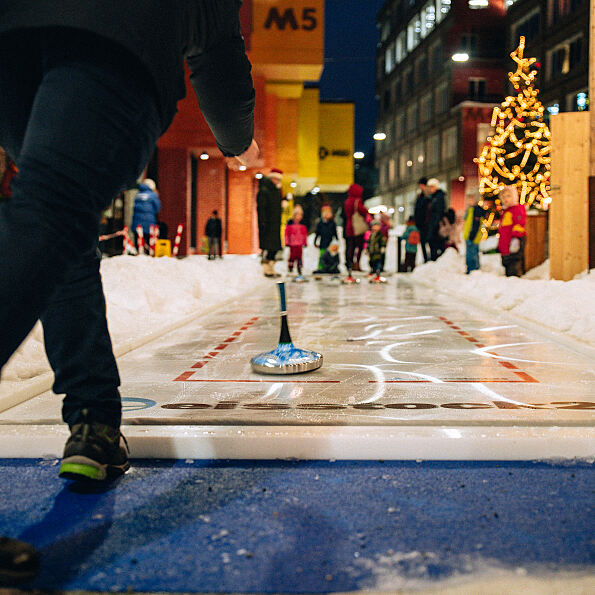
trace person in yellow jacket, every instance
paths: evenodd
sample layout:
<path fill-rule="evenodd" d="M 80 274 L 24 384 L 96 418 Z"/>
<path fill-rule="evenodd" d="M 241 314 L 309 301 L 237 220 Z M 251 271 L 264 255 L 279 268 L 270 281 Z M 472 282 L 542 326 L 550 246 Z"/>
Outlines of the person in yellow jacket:
<path fill-rule="evenodd" d="M 466 246 L 466 273 L 468 274 L 475 270 L 479 270 L 480 266 L 479 255 L 479 247 L 482 237 L 482 222 L 493 205 L 493 198 L 483 197 L 483 206 L 480 206 L 473 196 L 470 196 L 468 206 L 465 215 L 463 231 L 463 236 Z"/>

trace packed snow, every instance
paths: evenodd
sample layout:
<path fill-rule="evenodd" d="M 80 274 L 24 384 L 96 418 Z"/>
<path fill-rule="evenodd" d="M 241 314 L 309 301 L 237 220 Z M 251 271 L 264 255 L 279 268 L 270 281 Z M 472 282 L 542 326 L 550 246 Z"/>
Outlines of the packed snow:
<path fill-rule="evenodd" d="M 264 279 L 257 255 L 227 255 L 221 260 L 208 260 L 204 255 L 193 255 L 182 259 L 124 255 L 103 259 L 101 269 L 106 297 L 108 321 L 115 352 L 119 355 L 174 327 L 185 319 L 219 307 L 224 301 L 240 297 L 243 293 L 266 290 L 271 280 Z M 418 265 L 414 272 L 405 275 L 411 282 L 429 285 L 458 297 L 482 304 L 489 310 L 511 313 L 595 348 L 595 274 L 586 272 L 569 282 L 549 280 L 548 262 L 527 273 L 524 278 L 505 278 L 498 254 L 481 254 L 481 271 L 465 275 L 464 255 L 450 249 L 435 262 Z M 48 373 L 50 369 L 44 352 L 42 331 L 39 323 L 2 371 L 1 392 L 6 393 L 19 387 L 23 382 Z M 314 247 L 312 234 L 304 256 L 304 272 L 308 275 L 316 266 L 319 250 Z M 393 230 L 387 252 L 387 270 L 396 270 L 396 235 L 401 230 Z M 286 269 L 286 262 L 278 261 L 275 269 L 282 274 Z M 361 265 L 367 265 L 365 255 Z"/>

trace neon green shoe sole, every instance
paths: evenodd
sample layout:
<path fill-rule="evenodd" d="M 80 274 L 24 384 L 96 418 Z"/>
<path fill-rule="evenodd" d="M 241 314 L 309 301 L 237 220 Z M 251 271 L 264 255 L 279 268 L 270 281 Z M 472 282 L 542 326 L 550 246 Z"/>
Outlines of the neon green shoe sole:
<path fill-rule="evenodd" d="M 61 464 L 59 472 L 59 476 L 66 479 L 79 480 L 83 480 L 101 481 L 106 479 L 107 475 L 105 468 L 99 467 L 95 464 L 80 462 L 69 461 L 66 459 Z"/>

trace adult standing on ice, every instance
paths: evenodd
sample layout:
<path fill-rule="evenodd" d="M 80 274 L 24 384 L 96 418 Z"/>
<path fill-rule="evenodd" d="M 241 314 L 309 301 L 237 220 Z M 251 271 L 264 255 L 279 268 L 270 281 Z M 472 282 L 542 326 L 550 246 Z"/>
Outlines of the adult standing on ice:
<path fill-rule="evenodd" d="M 259 233 L 259 245 L 262 251 L 262 262 L 263 272 L 266 277 L 279 277 L 274 269 L 276 254 L 282 249 L 281 240 L 282 196 L 281 187 L 283 172 L 277 168 L 273 168 L 268 175 L 263 177 L 260 181 L 257 197 L 257 213 Z"/>
<path fill-rule="evenodd" d="M 256 165 L 259 151 L 253 137 L 254 89 L 239 22 L 240 0 L 165 1 L 105 0 L 57 0 L 48 4 L 30 0 L 0 0 L 0 143 L 20 167 L 10 201 L 0 206 L 0 311 L 0 366 L 4 365 L 40 317 L 42 321 L 47 355 L 55 374 L 54 393 L 65 394 L 62 417 L 71 429 L 60 468 L 61 477 L 98 480 L 124 473 L 130 465 L 120 434 L 121 410 L 120 381 L 106 322 L 105 307 L 97 254 L 97 233 L 101 212 L 121 190 L 134 184 L 153 152 L 157 139 L 168 127 L 185 92 L 183 60 L 187 62 L 200 107 L 220 149 L 231 168 Z"/>
<path fill-rule="evenodd" d="M 139 184 L 137 193 L 135 197 L 132 222 L 132 230 L 136 233 L 137 227 L 142 226 L 144 237 L 149 239 L 150 227 L 157 224 L 157 215 L 161 209 L 161 203 L 157 191 L 155 182 L 152 179 L 146 178 Z"/>
<path fill-rule="evenodd" d="M 347 246 L 346 259 L 346 265 L 349 270 L 360 271 L 360 261 L 364 246 L 364 237 L 365 233 L 368 229 L 367 219 L 369 218 L 369 214 L 363 203 L 362 197 L 363 193 L 363 187 L 358 184 L 351 184 L 348 190 L 347 198 L 344 205 L 345 219 L 345 233 Z"/>

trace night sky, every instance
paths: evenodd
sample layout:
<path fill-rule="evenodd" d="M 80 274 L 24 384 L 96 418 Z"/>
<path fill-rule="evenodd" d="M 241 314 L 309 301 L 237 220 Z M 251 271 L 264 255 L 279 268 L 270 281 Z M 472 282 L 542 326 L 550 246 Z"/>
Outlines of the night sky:
<path fill-rule="evenodd" d="M 376 25 L 376 15 L 386 0 L 325 0 L 325 64 L 323 74 L 320 80 L 320 94 L 322 100 L 339 99 L 355 101 L 356 106 L 355 129 L 355 150 L 368 153 L 373 143 L 372 138 L 374 131 L 377 112 L 377 103 L 375 99 L 375 61 L 378 32 Z"/>

